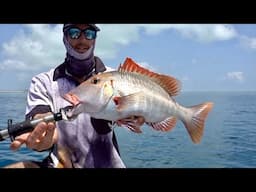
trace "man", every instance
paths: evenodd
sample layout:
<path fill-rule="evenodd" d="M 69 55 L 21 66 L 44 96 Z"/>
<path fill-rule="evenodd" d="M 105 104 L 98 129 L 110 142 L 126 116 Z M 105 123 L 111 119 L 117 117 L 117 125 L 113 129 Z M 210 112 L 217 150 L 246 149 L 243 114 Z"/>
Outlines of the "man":
<path fill-rule="evenodd" d="M 88 114 L 83 113 L 79 115 L 72 121 L 60 121 L 55 123 L 51 122 L 47 123 L 39 123 L 32 132 L 26 133 L 16 137 L 11 144 L 11 149 L 16 150 L 24 143 L 29 148 L 39 151 L 50 150 L 49 156 L 41 162 L 34 162 L 30 161 L 24 162 L 19 162 L 5 167 L 8 168 L 43 167 L 60 167 L 89 168 L 97 167 L 98 168 L 123 168 L 125 166 L 120 156 L 116 139 L 114 132 L 109 126 L 109 121 L 91 118 Z M 42 117 L 51 112 L 58 112 L 60 109 L 69 105 L 67 101 L 62 98 L 63 95 L 87 79 L 94 74 L 104 72 L 106 68 L 99 57 L 94 56 L 94 51 L 97 34 L 100 29 L 94 24 L 64 24 L 63 29 L 63 41 L 67 51 L 65 61 L 54 69 L 40 74 L 33 77 L 27 97 L 26 119 L 30 119 Z"/>

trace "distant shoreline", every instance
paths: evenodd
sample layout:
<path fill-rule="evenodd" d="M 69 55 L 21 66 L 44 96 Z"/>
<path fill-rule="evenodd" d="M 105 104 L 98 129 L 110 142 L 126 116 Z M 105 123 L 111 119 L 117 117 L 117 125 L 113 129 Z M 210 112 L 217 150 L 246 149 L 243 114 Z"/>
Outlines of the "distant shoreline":
<path fill-rule="evenodd" d="M 27 92 L 27 90 L 0 90 L 0 93 L 23 93 Z"/>

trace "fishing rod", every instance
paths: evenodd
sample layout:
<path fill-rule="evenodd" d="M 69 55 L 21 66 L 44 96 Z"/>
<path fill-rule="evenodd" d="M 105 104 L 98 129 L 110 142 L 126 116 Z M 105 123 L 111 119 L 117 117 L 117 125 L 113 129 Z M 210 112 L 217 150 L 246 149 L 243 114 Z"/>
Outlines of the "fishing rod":
<path fill-rule="evenodd" d="M 45 116 L 41 118 L 29 120 L 30 119 L 14 124 L 13 123 L 12 119 L 8 119 L 8 124 L 7 128 L 3 129 L 0 130 L 0 141 L 7 140 L 5 139 L 9 138 L 13 141 L 15 137 L 22 134 L 33 130 L 36 125 L 42 122 L 46 122 L 47 123 L 53 121 L 68 120 L 72 118 L 68 116 L 67 113 L 71 107 L 69 106 L 70 107 L 62 108 L 61 108 L 59 112 L 50 114 Z"/>

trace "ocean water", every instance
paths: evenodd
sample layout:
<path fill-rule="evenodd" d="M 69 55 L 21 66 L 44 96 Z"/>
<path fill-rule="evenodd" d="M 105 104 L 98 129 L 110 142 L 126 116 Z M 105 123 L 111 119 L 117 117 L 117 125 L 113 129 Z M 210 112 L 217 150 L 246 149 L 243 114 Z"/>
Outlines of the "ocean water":
<path fill-rule="evenodd" d="M 143 133 L 136 134 L 126 129 L 118 127 L 115 130 L 117 137 L 122 158 L 128 168 L 256 168 L 256 92 L 182 92 L 179 96 L 175 97 L 176 102 L 184 106 L 192 106 L 207 101 L 211 101 L 215 103 L 213 109 L 209 114 L 205 126 L 204 135 L 200 144 L 193 144 L 183 124 L 179 121 L 173 130 L 165 133 L 156 131 L 146 125 L 142 127 Z M 12 118 L 15 123 L 23 120 L 24 116 L 26 100 L 26 93 L 0 93 L 0 104 L 2 108 L 0 111 L 0 129 L 6 128 L 8 119 Z M 10 139 L 0 142 L 0 167 L 17 161 L 32 160 L 40 160 L 46 156 L 47 152 L 41 153 L 33 151 L 23 147 L 19 151 L 14 152 L 9 149 Z"/>

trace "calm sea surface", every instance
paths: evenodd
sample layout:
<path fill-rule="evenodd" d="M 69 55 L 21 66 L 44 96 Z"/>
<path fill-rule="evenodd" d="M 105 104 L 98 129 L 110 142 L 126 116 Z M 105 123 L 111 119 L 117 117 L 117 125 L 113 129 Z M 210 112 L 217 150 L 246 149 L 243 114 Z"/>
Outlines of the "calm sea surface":
<path fill-rule="evenodd" d="M 142 134 L 136 134 L 123 128 L 117 127 L 115 131 L 118 139 L 121 155 L 127 167 L 132 168 L 256 168 L 256 92 L 183 92 L 175 98 L 178 103 L 185 106 L 189 106 L 201 103 L 205 101 L 210 101 L 214 102 L 214 106 L 207 119 L 203 138 L 200 144 L 193 144 L 183 124 L 179 121 L 174 129 L 170 132 L 164 133 L 153 130 L 150 127 L 144 126 Z M 0 129 L 6 128 L 8 119 L 13 119 L 14 123 L 24 120 L 24 116 L 26 100 L 26 93 L 0 93 L 0 103 L 1 107 L 0 114 Z M 18 151 L 14 152 L 9 149 L 10 139 L 0 142 L 0 167 L 16 161 L 31 160 L 39 160 L 45 157 L 47 153 L 41 153 L 32 151 L 23 147 Z"/>

